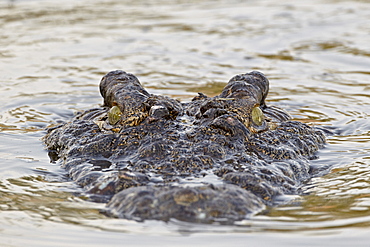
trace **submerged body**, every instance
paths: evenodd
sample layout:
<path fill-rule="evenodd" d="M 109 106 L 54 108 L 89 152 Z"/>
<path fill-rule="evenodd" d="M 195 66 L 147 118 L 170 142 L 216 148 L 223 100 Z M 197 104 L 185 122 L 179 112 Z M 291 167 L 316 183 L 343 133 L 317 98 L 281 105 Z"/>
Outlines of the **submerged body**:
<path fill-rule="evenodd" d="M 252 72 L 233 77 L 218 96 L 208 97 L 200 93 L 191 102 L 183 103 L 167 97 L 149 94 L 141 85 L 136 77 L 123 71 L 113 71 L 104 76 L 100 84 L 100 91 L 104 99 L 104 106 L 79 113 L 71 122 L 49 129 L 44 139 L 47 147 L 56 160 L 67 170 L 71 178 L 84 187 L 93 200 L 108 202 L 106 213 L 113 216 L 137 220 L 154 219 L 167 221 L 172 218 L 194 222 L 231 222 L 242 219 L 262 211 L 267 206 L 273 205 L 276 198 L 283 195 L 299 194 L 299 188 L 314 175 L 309 163 L 310 159 L 316 158 L 315 152 L 325 144 L 325 137 L 321 131 L 299 122 L 290 120 L 290 116 L 284 111 L 276 107 L 267 106 L 265 102 L 270 84 L 262 73 Z"/>

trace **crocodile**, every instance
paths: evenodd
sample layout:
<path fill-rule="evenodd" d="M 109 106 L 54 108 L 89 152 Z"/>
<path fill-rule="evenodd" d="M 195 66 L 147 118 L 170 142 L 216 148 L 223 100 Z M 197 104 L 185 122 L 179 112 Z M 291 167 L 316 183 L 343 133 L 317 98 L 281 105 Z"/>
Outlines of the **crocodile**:
<path fill-rule="evenodd" d="M 168 221 L 172 219 L 189 222 L 210 223 L 233 223 L 264 212 L 290 196 L 302 194 L 302 187 L 318 173 L 309 160 L 317 159 L 317 151 L 325 145 L 326 138 L 323 130 L 292 119 L 286 111 L 275 106 L 268 106 L 265 101 L 269 90 L 269 81 L 262 72 L 254 71 L 232 77 L 219 95 L 211 97 L 199 92 L 190 102 L 181 102 L 166 96 L 150 94 L 141 84 L 136 76 L 121 70 L 115 70 L 105 75 L 100 81 L 100 92 L 104 100 L 103 105 L 78 113 L 71 121 L 49 127 L 43 139 L 52 161 L 60 164 L 68 173 L 69 177 L 82 187 L 89 200 L 106 203 L 103 213 L 109 216 L 139 221 L 152 220 Z"/>

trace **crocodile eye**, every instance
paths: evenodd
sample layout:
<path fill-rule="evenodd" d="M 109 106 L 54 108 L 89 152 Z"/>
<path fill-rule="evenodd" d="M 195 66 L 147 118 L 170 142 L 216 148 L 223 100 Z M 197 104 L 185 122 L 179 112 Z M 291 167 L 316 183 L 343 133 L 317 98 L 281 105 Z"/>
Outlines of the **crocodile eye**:
<path fill-rule="evenodd" d="M 255 125 L 260 126 L 263 124 L 264 116 L 262 110 L 257 106 L 252 109 L 252 121 Z"/>
<path fill-rule="evenodd" d="M 122 113 L 119 108 L 118 106 L 114 106 L 109 110 L 108 114 L 108 118 L 109 124 L 114 125 L 120 120 Z"/>

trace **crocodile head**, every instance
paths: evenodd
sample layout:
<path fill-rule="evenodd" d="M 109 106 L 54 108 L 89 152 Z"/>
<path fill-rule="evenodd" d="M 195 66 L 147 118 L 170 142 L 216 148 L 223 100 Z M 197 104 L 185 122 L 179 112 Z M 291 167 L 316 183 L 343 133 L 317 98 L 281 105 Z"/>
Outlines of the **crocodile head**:
<path fill-rule="evenodd" d="M 255 71 L 235 76 L 230 80 L 220 94 L 214 97 L 208 97 L 200 92 L 192 101 L 183 103 L 165 96 L 149 94 L 134 75 L 119 70 L 110 72 L 101 79 L 100 90 L 104 102 L 102 107 L 89 110 L 79 114 L 70 122 L 49 130 L 44 139 L 48 149 L 58 154 L 58 162 L 68 171 L 71 178 L 86 189 L 88 195 L 95 200 L 108 202 L 106 213 L 113 216 L 139 220 L 151 219 L 166 220 L 173 218 L 189 221 L 206 222 L 220 221 L 232 222 L 261 211 L 267 205 L 272 205 L 279 196 L 298 193 L 301 186 L 313 176 L 309 160 L 315 158 L 315 152 L 326 142 L 322 132 L 305 124 L 292 120 L 286 112 L 278 107 L 268 106 L 265 101 L 269 90 L 269 82 L 263 74 Z"/>

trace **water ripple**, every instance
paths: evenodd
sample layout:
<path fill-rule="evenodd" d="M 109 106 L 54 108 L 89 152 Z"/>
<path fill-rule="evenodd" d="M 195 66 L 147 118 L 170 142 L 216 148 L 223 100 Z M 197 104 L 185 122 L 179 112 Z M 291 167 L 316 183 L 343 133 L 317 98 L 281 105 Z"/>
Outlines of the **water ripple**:
<path fill-rule="evenodd" d="M 327 243 L 341 245 L 341 232 L 365 232 L 369 226 L 370 204 L 370 148 L 369 114 L 370 98 L 369 4 L 365 1 L 340 1 L 316 0 L 304 3 L 290 0 L 283 3 L 270 0 L 254 1 L 189 1 L 179 0 L 172 2 L 161 0 L 145 1 L 87 0 L 77 1 L 67 0 L 60 4 L 52 0 L 32 0 L 28 1 L 0 1 L 0 116 L 0 212 L 1 230 L 12 240 L 19 239 L 18 246 L 24 246 L 30 236 L 38 238 L 38 243 L 50 244 L 50 240 L 42 241 L 42 236 L 65 237 L 66 245 L 76 243 L 79 236 L 85 236 L 92 247 L 104 236 L 112 241 L 123 238 L 117 233 L 128 233 L 150 243 L 150 236 L 157 234 L 163 239 L 167 236 L 191 235 L 196 240 L 206 243 L 220 235 L 230 242 L 248 237 L 248 241 L 269 239 L 275 245 L 285 238 L 284 232 L 294 233 L 298 243 L 316 241 L 314 237 L 333 236 Z M 321 158 L 312 162 L 314 166 L 330 165 L 334 169 L 328 174 L 314 179 L 303 188 L 304 196 L 296 198 L 288 205 L 272 208 L 265 214 L 242 222 L 237 226 L 206 226 L 173 221 L 167 224 L 160 222 L 139 223 L 106 218 L 98 212 L 102 205 L 88 202 L 80 198 L 79 190 L 58 166 L 51 164 L 40 141 L 44 128 L 70 119 L 75 112 L 97 106 L 102 103 L 98 87 L 100 78 L 109 70 L 122 69 L 137 75 L 142 83 L 151 93 L 168 95 L 185 101 L 190 99 L 200 91 L 212 96 L 218 94 L 233 75 L 259 69 L 269 77 L 271 85 L 268 103 L 282 107 L 292 114 L 294 119 L 329 130 L 328 145 L 318 153 Z M 365 244 L 366 236 L 358 239 Z M 50 233 L 49 228 L 60 234 Z"/>

